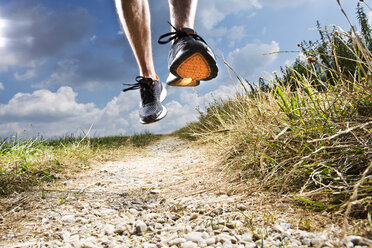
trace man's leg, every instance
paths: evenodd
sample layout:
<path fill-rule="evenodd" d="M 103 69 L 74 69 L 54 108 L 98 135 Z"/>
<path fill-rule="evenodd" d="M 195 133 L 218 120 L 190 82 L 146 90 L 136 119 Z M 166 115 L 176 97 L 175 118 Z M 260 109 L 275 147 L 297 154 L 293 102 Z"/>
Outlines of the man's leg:
<path fill-rule="evenodd" d="M 169 3 L 170 15 L 170 20 L 173 26 L 174 26 L 178 29 L 187 27 L 188 28 L 194 29 L 195 16 L 198 2 L 198 0 L 169 0 L 168 3 Z"/>
<path fill-rule="evenodd" d="M 198 0 L 168 0 L 170 12 L 171 25 L 177 30 L 172 30 L 173 32 L 162 35 L 158 41 L 161 44 L 165 44 L 172 41 L 172 45 L 170 51 L 168 59 L 168 64 L 169 72 L 167 80 L 167 84 L 172 86 L 193 87 L 199 85 L 201 81 L 211 80 L 217 76 L 218 70 L 214 54 L 205 41 L 198 35 L 196 33 L 194 29 L 195 18 Z"/>
<path fill-rule="evenodd" d="M 156 80 L 156 77 L 153 59 L 151 37 L 151 21 L 149 5 L 147 0 L 115 0 L 116 7 L 120 21 L 123 27 L 125 33 L 131 46 L 139 67 L 140 73 L 141 76 L 148 77 Z"/>
<path fill-rule="evenodd" d="M 166 116 L 167 112 L 166 108 L 160 103 L 166 98 L 166 90 L 162 83 L 160 82 L 155 73 L 152 50 L 151 35 L 151 21 L 149 5 L 147 0 L 115 0 L 116 6 L 120 21 L 131 46 L 139 67 L 140 75 L 136 79 L 137 83 L 128 85 L 131 87 L 123 90 L 124 91 L 140 89 L 141 100 L 139 112 L 140 123 L 147 124 L 158 121 Z"/>

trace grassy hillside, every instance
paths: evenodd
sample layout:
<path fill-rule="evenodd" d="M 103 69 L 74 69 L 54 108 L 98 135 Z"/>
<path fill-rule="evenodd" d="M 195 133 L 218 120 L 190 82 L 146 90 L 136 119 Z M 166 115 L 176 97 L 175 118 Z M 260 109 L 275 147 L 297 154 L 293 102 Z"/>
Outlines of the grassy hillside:
<path fill-rule="evenodd" d="M 203 139 L 206 142 L 217 142 L 224 156 L 222 165 L 237 171 L 237 177 L 244 182 L 249 182 L 248 187 L 254 190 L 270 190 L 306 206 L 319 210 L 335 210 L 358 216 L 371 218 L 372 204 L 372 55 L 367 46 L 368 42 L 353 28 L 350 32 L 334 29 L 330 32 L 323 29 L 321 35 L 328 35 L 331 42 L 315 43 L 312 50 L 302 51 L 308 56 L 306 61 L 301 63 L 297 61 L 296 68 L 287 68 L 282 76 L 260 84 L 256 87 L 247 83 L 237 76 L 242 86 L 234 99 L 213 102 L 196 123 L 192 123 L 177 132 L 179 136 Z M 340 66 L 339 58 L 342 58 L 345 65 L 348 61 L 352 72 Z M 337 52 L 346 50 L 351 54 L 348 58 Z M 336 48 L 334 40 L 343 45 L 341 50 Z M 331 61 L 326 65 L 321 61 Z M 321 54 L 318 47 L 322 47 Z"/>

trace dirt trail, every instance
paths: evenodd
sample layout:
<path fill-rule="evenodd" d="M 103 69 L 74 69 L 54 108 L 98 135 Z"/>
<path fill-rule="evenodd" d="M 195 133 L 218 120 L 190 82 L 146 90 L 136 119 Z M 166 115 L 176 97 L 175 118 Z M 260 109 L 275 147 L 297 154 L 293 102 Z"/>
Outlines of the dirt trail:
<path fill-rule="evenodd" d="M 321 215 L 311 216 L 285 205 L 273 205 L 263 194 L 251 194 L 248 198 L 246 194 L 234 192 L 231 184 L 226 182 L 228 176 L 218 168 L 216 155 L 207 146 L 197 145 L 172 137 L 168 137 L 157 142 L 153 145 L 129 152 L 122 160 L 98 165 L 82 173 L 72 175 L 69 179 L 49 187 L 43 192 L 29 192 L 13 196 L 2 203 L 8 206 L 6 212 L 1 213 L 0 222 L 0 247 L 184 247 L 305 247 L 326 245 L 330 247 L 340 241 L 334 236 L 338 230 L 329 218 Z M 357 236 L 350 236 L 349 243 L 350 247 L 356 246 L 367 247 L 369 241 Z M 322 231 L 316 232 L 305 231 L 307 218 L 313 222 L 311 225 L 324 227 Z"/>

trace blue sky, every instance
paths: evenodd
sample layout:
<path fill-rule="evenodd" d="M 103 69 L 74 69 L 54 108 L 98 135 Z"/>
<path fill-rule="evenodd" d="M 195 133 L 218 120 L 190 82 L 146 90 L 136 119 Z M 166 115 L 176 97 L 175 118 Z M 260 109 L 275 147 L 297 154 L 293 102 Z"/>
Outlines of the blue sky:
<path fill-rule="evenodd" d="M 5 137 L 13 135 L 54 137 L 69 134 L 79 135 L 91 127 L 90 136 L 127 135 L 143 132 L 147 130 L 156 133 L 168 133 L 177 129 L 189 122 L 197 120 L 198 114 L 196 106 L 204 107 L 212 98 L 224 98 L 234 95 L 235 87 L 222 61 L 218 58 L 219 76 L 214 80 L 202 82 L 200 86 L 193 88 L 182 88 L 168 87 L 168 96 L 164 103 L 168 110 L 168 116 L 158 123 L 147 125 L 138 124 L 139 91 L 121 92 L 123 83 L 133 83 L 139 71 L 127 41 L 121 30 L 115 10 L 114 2 L 110 0 L 0 0 L 0 136 Z M 199 0 L 195 29 L 208 43 L 219 57 L 225 59 L 243 78 L 254 82 L 261 76 L 268 78 L 283 65 L 291 64 L 299 54 L 295 53 L 279 53 L 271 55 L 262 55 L 271 52 L 298 50 L 297 44 L 304 40 L 316 40 L 319 34 L 314 30 L 317 19 L 323 25 L 337 24 L 345 30 L 350 29 L 335 0 Z M 168 23 L 169 13 L 167 0 L 150 0 L 152 16 L 153 46 L 156 71 L 162 81 L 167 77 L 167 60 L 169 45 L 157 45 L 157 38 L 170 30 Z M 355 13 L 358 0 L 340 0 L 355 25 Z M 371 0 L 364 0 L 367 4 L 372 5 Z"/>

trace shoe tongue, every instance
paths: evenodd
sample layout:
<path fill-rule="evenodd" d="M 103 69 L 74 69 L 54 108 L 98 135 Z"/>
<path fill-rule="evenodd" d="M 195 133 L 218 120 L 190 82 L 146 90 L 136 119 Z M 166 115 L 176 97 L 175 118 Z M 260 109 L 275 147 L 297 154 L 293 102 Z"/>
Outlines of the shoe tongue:
<path fill-rule="evenodd" d="M 195 30 L 194 30 L 190 28 L 182 28 L 179 30 L 188 34 L 196 34 Z"/>
<path fill-rule="evenodd" d="M 144 78 L 140 80 L 139 83 L 142 84 L 150 85 L 154 82 L 156 81 L 151 78 Z"/>

